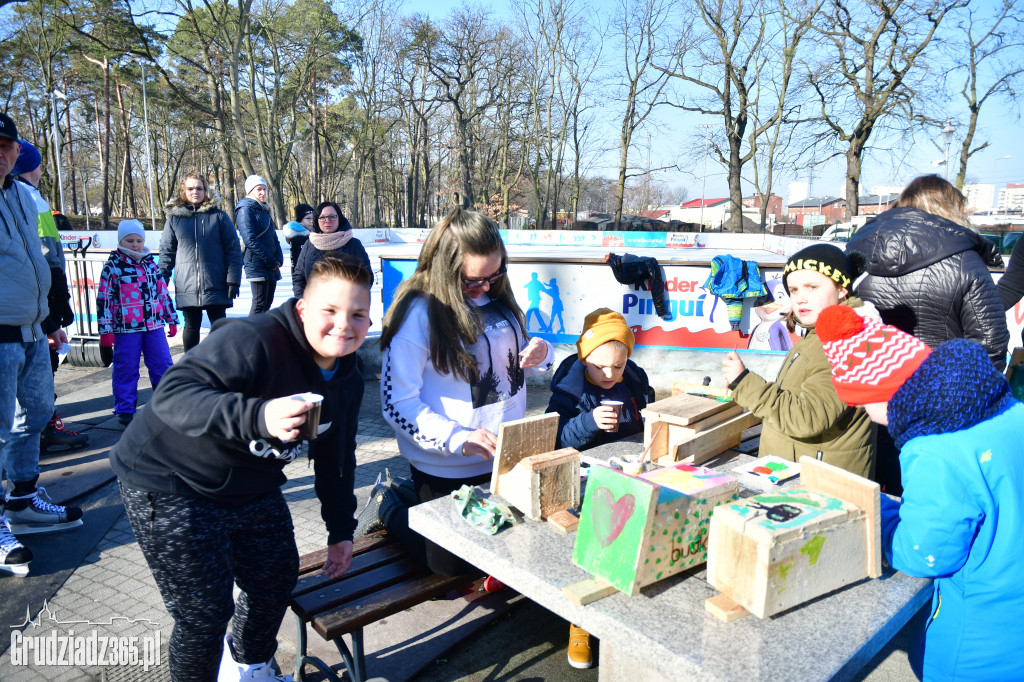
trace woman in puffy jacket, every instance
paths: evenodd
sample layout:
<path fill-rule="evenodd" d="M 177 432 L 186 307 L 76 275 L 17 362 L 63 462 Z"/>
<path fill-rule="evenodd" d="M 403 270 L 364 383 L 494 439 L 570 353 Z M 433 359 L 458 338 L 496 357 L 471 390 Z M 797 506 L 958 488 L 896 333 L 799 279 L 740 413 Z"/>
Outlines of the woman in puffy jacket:
<path fill-rule="evenodd" d="M 238 231 L 245 245 L 243 260 L 246 277 L 250 283 L 252 291 L 252 303 L 249 315 L 256 315 L 272 308 L 277 282 L 281 277 L 280 270 L 283 264 L 283 252 L 267 205 L 268 189 L 265 179 L 256 175 L 250 175 L 246 180 L 244 186 L 246 194 L 235 206 L 235 220 Z"/>
<path fill-rule="evenodd" d="M 165 281 L 169 281 L 174 271 L 175 301 L 184 318 L 183 344 L 186 351 L 199 344 L 202 315 L 205 310 L 211 324 L 224 317 L 234 298 L 238 296 L 241 277 L 242 261 L 237 232 L 230 218 L 220 207 L 222 199 L 201 174 L 189 171 L 180 182 L 178 195 L 165 204 L 167 218 L 161 238 L 159 268 Z"/>
<path fill-rule="evenodd" d="M 319 204 L 314 213 L 312 230 L 307 241 L 302 247 L 296 263 L 292 270 L 293 295 L 297 298 L 303 297 L 306 283 L 316 262 L 327 253 L 338 252 L 349 254 L 359 260 L 368 271 L 372 272 L 368 254 L 359 239 L 353 237 L 353 228 L 336 203 L 327 200 Z"/>
<path fill-rule="evenodd" d="M 933 348 L 952 338 L 967 338 L 982 344 L 997 370 L 1004 369 L 1009 338 L 1003 305 L 988 266 L 1002 267 L 1002 261 L 993 244 L 968 227 L 964 196 L 950 183 L 936 175 L 917 177 L 903 190 L 894 208 L 881 214 L 858 230 L 847 245 L 847 250 L 863 253 L 867 260 L 867 276 L 858 287 L 859 295 L 875 304 L 885 322 L 917 337 Z"/>

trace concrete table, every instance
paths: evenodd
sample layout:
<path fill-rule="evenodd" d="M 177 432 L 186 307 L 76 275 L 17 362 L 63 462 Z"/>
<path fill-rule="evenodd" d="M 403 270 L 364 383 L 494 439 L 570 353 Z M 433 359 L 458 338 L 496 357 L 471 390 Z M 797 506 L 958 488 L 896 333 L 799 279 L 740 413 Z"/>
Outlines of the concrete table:
<path fill-rule="evenodd" d="M 619 593 L 581 607 L 564 598 L 561 588 L 590 577 L 570 560 L 576 533 L 562 534 L 545 522 L 526 520 L 491 537 L 470 527 L 458 514 L 450 498 L 443 498 L 414 507 L 409 510 L 410 527 L 565 619 L 584 628 L 600 640 L 600 680 L 641 680 L 648 682 L 687 680 L 847 680 L 867 664 L 931 597 L 931 580 L 914 578 L 885 567 L 881 579 L 866 579 L 765 620 L 750 616 L 725 624 L 704 611 L 704 601 L 718 593 L 706 582 L 703 566 L 643 588 L 635 598 Z M 621 454 L 637 454 L 642 447 L 635 441 L 609 444 L 584 453 L 602 459 Z M 731 450 L 708 464 L 725 471 L 751 458 Z M 747 496 L 757 491 L 740 489 Z"/>

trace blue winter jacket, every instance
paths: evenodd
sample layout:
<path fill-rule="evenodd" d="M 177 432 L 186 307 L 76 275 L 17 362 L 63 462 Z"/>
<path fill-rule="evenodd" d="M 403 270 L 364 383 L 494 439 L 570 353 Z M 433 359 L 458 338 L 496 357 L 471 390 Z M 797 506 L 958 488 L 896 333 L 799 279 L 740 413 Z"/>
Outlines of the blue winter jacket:
<path fill-rule="evenodd" d="M 1024 679 L 1024 588 L 1020 587 L 1024 564 L 1024 453 L 1021 443 L 1021 426 L 1024 422 L 1024 405 L 1014 401 L 1009 408 L 995 416 L 960 431 L 915 437 L 906 442 L 900 454 L 904 492 L 901 504 L 882 495 L 883 550 L 893 567 L 910 575 L 935 578 L 932 608 L 922 646 L 910 653 L 914 672 L 925 680 L 1003 681 Z"/>
<path fill-rule="evenodd" d="M 612 388 L 605 390 L 587 380 L 584 365 L 575 354 L 563 360 L 554 374 L 551 383 L 552 394 L 546 411 L 559 413 L 558 447 L 572 447 L 581 451 L 640 432 L 644 428 L 640 412 L 654 396 L 645 371 L 631 360 L 627 360 L 622 381 Z M 602 400 L 618 400 L 624 403 L 618 432 L 609 433 L 598 428 L 593 416 L 593 410 Z"/>
<path fill-rule="evenodd" d="M 246 277 L 251 281 L 276 281 L 281 279 L 280 268 L 283 264 L 283 253 L 267 205 L 249 197 L 244 197 L 235 206 L 235 224 L 245 246 L 243 257 L 243 263 Z"/>

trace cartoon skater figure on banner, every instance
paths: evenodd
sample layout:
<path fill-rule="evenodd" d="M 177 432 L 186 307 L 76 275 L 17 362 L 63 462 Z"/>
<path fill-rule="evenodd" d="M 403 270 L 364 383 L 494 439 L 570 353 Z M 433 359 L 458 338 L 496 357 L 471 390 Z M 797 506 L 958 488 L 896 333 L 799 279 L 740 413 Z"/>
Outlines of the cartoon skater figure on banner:
<path fill-rule="evenodd" d="M 768 292 L 769 300 L 764 305 L 753 308 L 753 312 L 760 320 L 751 333 L 748 349 L 761 350 L 787 351 L 791 349 L 793 344 L 785 320 L 785 316 L 792 308 L 781 277 L 769 279 L 766 286 Z"/>

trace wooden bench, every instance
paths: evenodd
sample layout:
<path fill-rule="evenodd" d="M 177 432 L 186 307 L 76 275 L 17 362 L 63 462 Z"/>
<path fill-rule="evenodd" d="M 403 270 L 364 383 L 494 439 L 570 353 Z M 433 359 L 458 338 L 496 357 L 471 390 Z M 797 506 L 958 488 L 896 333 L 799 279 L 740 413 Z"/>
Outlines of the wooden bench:
<path fill-rule="evenodd" d="M 348 571 L 339 579 L 332 579 L 320 573 L 326 557 L 326 548 L 300 557 L 299 577 L 290 605 L 297 619 L 297 649 L 294 676 L 295 680 L 305 680 L 304 668 L 308 664 L 322 672 L 327 679 L 340 682 L 341 678 L 322 659 L 307 654 L 306 624 L 310 624 L 323 639 L 333 642 L 339 650 L 352 682 L 364 682 L 366 675 L 363 641 L 363 628 L 367 625 L 471 583 L 482 574 L 452 577 L 435 574 L 412 558 L 397 540 L 383 532 L 355 539 L 352 563 Z M 350 634 L 351 651 L 342 638 Z"/>

